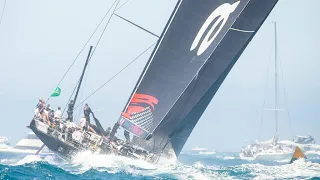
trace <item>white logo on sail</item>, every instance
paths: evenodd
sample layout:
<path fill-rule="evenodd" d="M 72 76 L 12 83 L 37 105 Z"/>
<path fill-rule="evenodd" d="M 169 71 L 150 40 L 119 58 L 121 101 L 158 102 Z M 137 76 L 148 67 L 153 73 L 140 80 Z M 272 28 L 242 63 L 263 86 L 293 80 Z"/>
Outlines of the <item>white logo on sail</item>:
<path fill-rule="evenodd" d="M 208 27 L 212 22 L 212 21 L 218 17 L 219 17 L 213 25 L 212 27 L 201 43 L 197 53 L 198 56 L 202 54 L 210 45 L 214 40 L 224 26 L 228 19 L 230 14 L 236 9 L 240 2 L 241 1 L 238 1 L 233 4 L 225 3 L 221 5 L 216 9 L 215 9 L 212 13 L 207 19 L 202 26 L 195 39 L 191 46 L 190 51 L 194 50 L 198 45 L 201 38 Z M 222 24 L 218 27 L 218 29 L 214 34 L 212 37 L 213 32 L 217 27 L 220 23 Z"/>

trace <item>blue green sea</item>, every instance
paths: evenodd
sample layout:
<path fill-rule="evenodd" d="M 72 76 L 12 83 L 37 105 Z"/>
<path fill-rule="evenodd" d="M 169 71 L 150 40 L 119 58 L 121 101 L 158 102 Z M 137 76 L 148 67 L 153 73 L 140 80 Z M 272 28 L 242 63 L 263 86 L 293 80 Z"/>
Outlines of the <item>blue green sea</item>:
<path fill-rule="evenodd" d="M 179 158 L 176 162 L 166 161 L 156 165 L 148 163 L 143 161 L 108 155 L 95 155 L 85 152 L 76 156 L 73 162 L 66 162 L 53 155 L 43 157 L 32 155 L 16 154 L 0 153 L 0 179 L 32 179 L 36 180 L 45 179 L 88 179 L 106 179 L 110 180 L 115 179 L 131 179 L 135 180 L 168 179 L 193 179 L 197 180 L 216 179 L 317 179 L 320 175 L 320 155 L 309 156 L 307 161 L 302 159 L 296 161 L 292 164 L 289 164 L 289 160 L 279 161 L 269 161 L 261 162 L 241 160 L 236 153 L 217 153 L 213 155 L 194 155 L 186 153 L 181 154 Z"/>

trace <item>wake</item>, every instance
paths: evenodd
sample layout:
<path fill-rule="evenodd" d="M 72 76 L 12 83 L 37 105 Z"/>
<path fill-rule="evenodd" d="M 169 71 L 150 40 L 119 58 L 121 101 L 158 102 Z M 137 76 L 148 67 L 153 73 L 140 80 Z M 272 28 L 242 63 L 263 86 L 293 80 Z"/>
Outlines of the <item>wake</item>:
<path fill-rule="evenodd" d="M 196 161 L 189 165 L 176 161 L 163 161 L 163 164 L 154 164 L 141 160 L 132 159 L 121 156 L 92 154 L 91 152 L 82 152 L 75 156 L 73 161 L 71 163 L 59 160 L 54 156 L 50 155 L 45 157 L 41 157 L 37 155 L 29 155 L 19 160 L 14 161 L 6 159 L 0 160 L 1 164 L 9 164 L 9 166 L 22 167 L 30 167 L 30 164 L 34 164 L 38 167 L 48 168 L 49 167 L 57 170 L 61 169 L 65 172 L 81 177 L 92 173 L 96 176 L 100 177 L 101 176 L 115 177 L 120 175 L 123 177 L 153 177 L 169 179 L 199 179 L 199 180 L 214 179 L 268 179 L 304 177 L 320 177 L 320 164 L 309 162 L 310 161 L 298 160 L 291 164 L 279 165 L 265 165 L 257 163 L 253 164 L 245 164 L 230 166 L 223 166 L 204 164 L 199 158 L 195 158 Z M 226 162 L 233 161 L 233 158 L 228 157 L 224 158 Z M 212 159 L 210 163 L 215 163 L 216 159 Z M 50 166 L 41 166 L 46 164 Z"/>

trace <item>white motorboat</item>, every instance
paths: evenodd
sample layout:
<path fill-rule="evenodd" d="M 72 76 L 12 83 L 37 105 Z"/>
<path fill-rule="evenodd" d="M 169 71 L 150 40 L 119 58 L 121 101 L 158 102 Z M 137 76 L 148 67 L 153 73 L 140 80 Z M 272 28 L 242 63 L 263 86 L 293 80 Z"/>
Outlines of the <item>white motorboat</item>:
<path fill-rule="evenodd" d="M 6 146 L 1 146 L 0 149 L 0 153 L 5 153 L 10 154 L 14 153 L 25 154 L 35 154 L 40 148 L 43 144 L 33 132 L 29 132 L 26 137 L 22 139 L 13 147 L 8 145 Z M 50 152 L 48 148 L 43 148 L 43 149 L 40 153 L 40 155 L 47 155 L 52 154 L 54 153 Z"/>
<path fill-rule="evenodd" d="M 320 145 L 318 144 L 316 144 L 315 139 L 311 136 L 297 136 L 299 135 L 295 136 L 294 137 L 292 141 L 286 140 L 277 142 L 285 146 L 290 146 L 292 149 L 297 146 L 303 151 L 306 153 L 304 154 L 315 154 L 320 155 Z"/>
<path fill-rule="evenodd" d="M 216 153 L 214 150 L 210 151 L 206 149 L 208 148 L 201 148 L 197 146 L 196 147 L 191 149 L 192 154 L 207 155 L 217 154 Z"/>

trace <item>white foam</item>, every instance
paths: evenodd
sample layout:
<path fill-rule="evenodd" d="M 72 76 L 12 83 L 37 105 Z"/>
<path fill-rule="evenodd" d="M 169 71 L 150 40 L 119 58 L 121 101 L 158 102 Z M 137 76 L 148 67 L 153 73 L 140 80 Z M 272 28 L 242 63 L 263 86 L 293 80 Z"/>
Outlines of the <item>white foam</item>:
<path fill-rule="evenodd" d="M 232 160 L 236 158 L 234 157 L 230 156 L 226 156 L 222 158 L 225 160 Z"/>
<path fill-rule="evenodd" d="M 84 152 L 82 152 L 77 154 L 73 159 L 73 164 L 76 165 L 80 165 L 84 171 L 85 171 L 92 168 L 123 168 L 127 166 L 133 166 L 144 169 L 156 169 L 156 167 L 152 164 L 142 160 L 137 160 L 128 158 L 121 156 L 110 155 L 92 154 L 92 152 L 88 151 Z"/>
<path fill-rule="evenodd" d="M 306 151 L 305 154 L 308 155 L 319 155 L 320 157 L 320 151 Z"/>
<path fill-rule="evenodd" d="M 291 159 L 285 159 L 281 160 L 275 160 L 276 162 L 283 163 L 289 163 Z"/>
<path fill-rule="evenodd" d="M 17 162 L 16 165 L 22 165 L 27 163 L 38 162 L 36 161 L 40 161 L 43 159 L 38 155 L 27 155 L 27 156 Z"/>
<path fill-rule="evenodd" d="M 136 160 L 120 156 L 110 155 L 101 155 L 93 154 L 90 152 L 82 152 L 75 156 L 73 162 L 62 164 L 63 161 L 58 161 L 52 156 L 47 156 L 44 158 L 34 155 L 29 155 L 18 161 L 15 157 L 15 163 L 10 163 L 13 165 L 21 165 L 34 162 L 44 161 L 64 169 L 74 174 L 81 174 L 91 169 L 93 169 L 110 173 L 114 173 L 125 172 L 129 174 L 142 176 L 155 177 L 161 176 L 165 174 L 176 179 L 193 179 L 197 180 L 216 179 L 236 179 L 238 176 L 230 175 L 230 171 L 239 174 L 243 173 L 247 174 L 249 172 L 253 177 L 249 178 L 260 179 L 277 179 L 303 177 L 316 177 L 320 176 L 320 164 L 312 163 L 308 161 L 298 160 L 291 164 L 273 166 L 269 166 L 261 164 L 245 164 L 233 166 L 210 166 L 205 164 L 204 162 L 198 161 L 190 165 L 183 164 L 178 161 L 170 160 L 167 161 L 163 160 L 163 164 L 153 164 L 140 160 Z M 228 159 L 234 158 L 234 156 L 221 156 L 221 159 Z M 2 159 L 1 162 L 7 164 L 10 159 Z"/>
<path fill-rule="evenodd" d="M 276 166 L 268 166 L 260 164 L 244 164 L 236 167 L 236 169 L 247 170 L 251 171 L 252 175 L 256 176 L 255 179 L 274 179 L 293 178 L 298 176 L 307 177 L 316 177 L 320 176 L 320 164 L 314 163 L 312 163 L 303 159 L 298 159 L 300 160 L 297 160 L 291 164 L 282 165 Z"/>
<path fill-rule="evenodd" d="M 209 169 L 204 174 L 203 169 L 206 169 L 205 165 L 200 162 L 196 162 L 193 166 L 184 165 L 177 161 L 172 159 L 167 161 L 167 164 L 163 159 L 163 164 L 152 164 L 148 162 L 141 160 L 137 160 L 124 157 L 120 156 L 110 155 L 103 155 L 93 154 L 88 151 L 86 152 L 82 152 L 76 155 L 73 159 L 73 165 L 78 167 L 79 171 L 74 173 L 83 173 L 91 169 L 95 169 L 99 171 L 106 171 L 109 173 L 116 173 L 120 171 L 124 171 L 128 173 L 136 175 L 149 176 L 157 176 L 163 174 L 169 174 L 169 175 L 179 179 L 193 179 L 200 180 L 213 179 L 228 179 L 228 174 L 220 174 Z"/>

